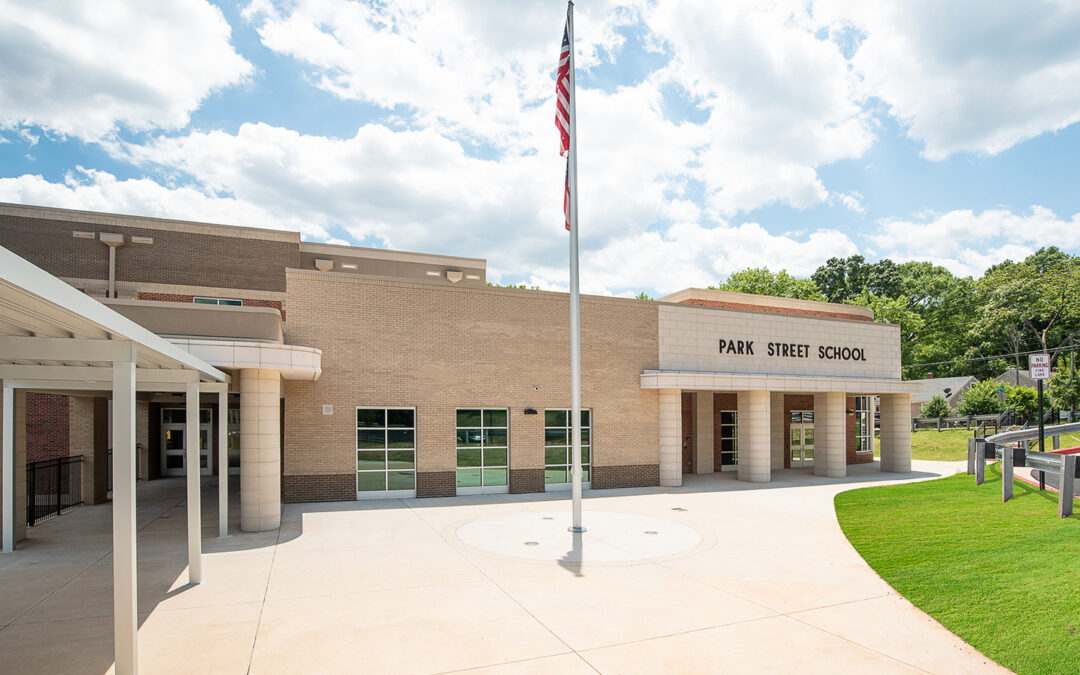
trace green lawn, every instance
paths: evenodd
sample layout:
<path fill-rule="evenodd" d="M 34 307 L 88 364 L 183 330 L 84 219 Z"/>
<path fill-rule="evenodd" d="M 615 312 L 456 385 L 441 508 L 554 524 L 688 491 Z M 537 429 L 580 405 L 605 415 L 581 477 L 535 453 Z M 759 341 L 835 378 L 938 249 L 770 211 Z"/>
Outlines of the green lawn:
<path fill-rule="evenodd" d="M 1062 520 L 1057 519 L 1057 495 L 1015 480 L 1015 498 L 1006 504 L 1001 504 L 1001 476 L 998 464 L 990 464 L 985 485 L 976 487 L 973 476 L 961 475 L 926 482 L 859 489 L 838 494 L 834 503 L 844 534 L 869 565 L 902 595 L 990 658 L 1019 673 L 1076 673 L 1080 664 L 1080 515 Z"/>
<path fill-rule="evenodd" d="M 912 449 L 912 459 L 925 460 L 948 461 L 967 460 L 967 440 L 972 437 L 972 431 L 961 429 L 950 429 L 939 432 L 935 430 L 922 430 L 912 433 L 911 437 Z M 880 457 L 880 439 L 875 439 L 875 457 Z"/>

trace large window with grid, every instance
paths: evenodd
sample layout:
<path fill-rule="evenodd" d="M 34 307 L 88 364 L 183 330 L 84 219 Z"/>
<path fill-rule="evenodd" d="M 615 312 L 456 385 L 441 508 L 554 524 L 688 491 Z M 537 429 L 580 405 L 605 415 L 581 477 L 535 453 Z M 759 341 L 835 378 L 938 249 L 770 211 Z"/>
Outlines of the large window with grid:
<path fill-rule="evenodd" d="M 373 407 L 357 407 L 357 498 L 385 496 L 389 493 L 403 494 L 415 491 L 415 440 L 416 430 L 414 408 Z"/>
<path fill-rule="evenodd" d="M 720 437 L 721 463 L 720 470 L 734 470 L 738 463 L 738 413 L 734 410 L 721 410 L 720 414 Z"/>
<path fill-rule="evenodd" d="M 856 396 L 855 401 L 855 440 L 857 453 L 872 453 L 874 448 L 873 410 L 872 397 L 866 396 Z"/>
<path fill-rule="evenodd" d="M 457 449 L 457 488 L 476 488 L 508 486 L 508 409 L 458 409 L 457 414 L 456 445 Z"/>
<path fill-rule="evenodd" d="M 565 409 L 545 410 L 545 484 L 569 484 L 572 479 L 572 446 L 571 411 Z M 589 410 L 581 410 L 581 447 L 582 483 L 590 482 L 591 450 L 591 415 Z"/>

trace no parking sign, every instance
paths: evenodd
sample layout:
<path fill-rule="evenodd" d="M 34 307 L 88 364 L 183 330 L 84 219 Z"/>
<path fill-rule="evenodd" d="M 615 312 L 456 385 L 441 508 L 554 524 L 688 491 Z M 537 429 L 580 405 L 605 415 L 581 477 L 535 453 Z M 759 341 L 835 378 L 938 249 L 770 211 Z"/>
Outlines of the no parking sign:
<path fill-rule="evenodd" d="M 1050 378 L 1050 355 L 1045 353 L 1040 354 L 1031 354 L 1029 358 L 1029 365 L 1030 377 L 1035 380 L 1045 380 Z"/>

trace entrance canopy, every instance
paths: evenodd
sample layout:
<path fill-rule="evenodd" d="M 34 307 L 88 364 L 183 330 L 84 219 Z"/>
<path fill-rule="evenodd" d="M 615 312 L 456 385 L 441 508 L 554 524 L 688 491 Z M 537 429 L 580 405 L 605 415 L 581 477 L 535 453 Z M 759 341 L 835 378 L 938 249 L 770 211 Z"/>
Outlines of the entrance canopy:
<path fill-rule="evenodd" d="M 15 527 L 14 396 L 16 388 L 59 392 L 104 391 L 112 396 L 113 494 L 113 587 L 115 673 L 124 675 L 137 672 L 137 605 L 135 489 L 135 391 L 139 389 L 187 392 L 188 430 L 197 429 L 199 389 L 217 391 L 222 409 L 230 376 L 163 339 L 18 256 L 0 246 L 0 379 L 2 383 L 2 551 L 9 553 L 14 550 Z M 199 506 L 198 443 L 188 442 L 188 571 L 190 583 L 201 582 L 201 534 Z M 198 439 L 198 433 L 187 433 L 187 439 Z"/>
<path fill-rule="evenodd" d="M 729 373 L 659 370 L 645 370 L 640 377 L 640 388 L 645 389 L 674 389 L 708 391 L 764 391 L 798 393 L 831 392 L 845 392 L 852 395 L 873 395 L 897 393 L 914 393 L 922 390 L 918 383 L 898 380 L 849 377 L 830 377 L 797 375 Z"/>

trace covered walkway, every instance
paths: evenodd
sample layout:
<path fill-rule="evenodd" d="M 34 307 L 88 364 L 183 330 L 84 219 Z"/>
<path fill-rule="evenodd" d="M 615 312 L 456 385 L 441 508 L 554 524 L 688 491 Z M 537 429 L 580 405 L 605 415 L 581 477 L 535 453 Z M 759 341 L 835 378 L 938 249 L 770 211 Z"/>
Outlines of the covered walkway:
<path fill-rule="evenodd" d="M 485 672 L 631 673 L 773 672 L 1005 672 L 892 591 L 858 556 L 839 530 L 831 501 L 838 492 L 860 486 L 924 479 L 962 469 L 961 464 L 916 462 L 912 473 L 883 473 L 874 465 L 859 465 L 843 478 L 816 476 L 804 470 L 783 470 L 768 484 L 739 481 L 731 474 L 691 475 L 682 487 L 586 491 L 584 518 L 601 511 L 642 516 L 645 523 L 670 522 L 699 533 L 701 544 L 672 556 L 604 563 L 586 534 L 579 549 L 556 561 L 489 552 L 461 540 L 463 526 L 500 515 L 536 516 L 570 509 L 564 495 L 482 495 L 469 497 L 286 505 L 280 530 L 215 538 L 215 528 L 203 529 L 205 583 L 196 587 L 185 584 L 184 487 L 181 478 L 139 484 L 140 660 L 146 672 L 283 673 L 313 672 L 432 673 L 477 668 Z M 102 673 L 110 670 L 109 506 L 97 504 L 43 524 L 15 554 L 1 557 L 0 652 L 11 672 Z M 204 500 L 204 521 L 215 522 L 214 500 Z M 641 541 L 664 536 L 662 525 L 658 533 L 638 532 Z M 216 490 L 213 479 L 204 479 L 203 492 Z M 492 539 L 514 535 L 492 529 Z"/>

